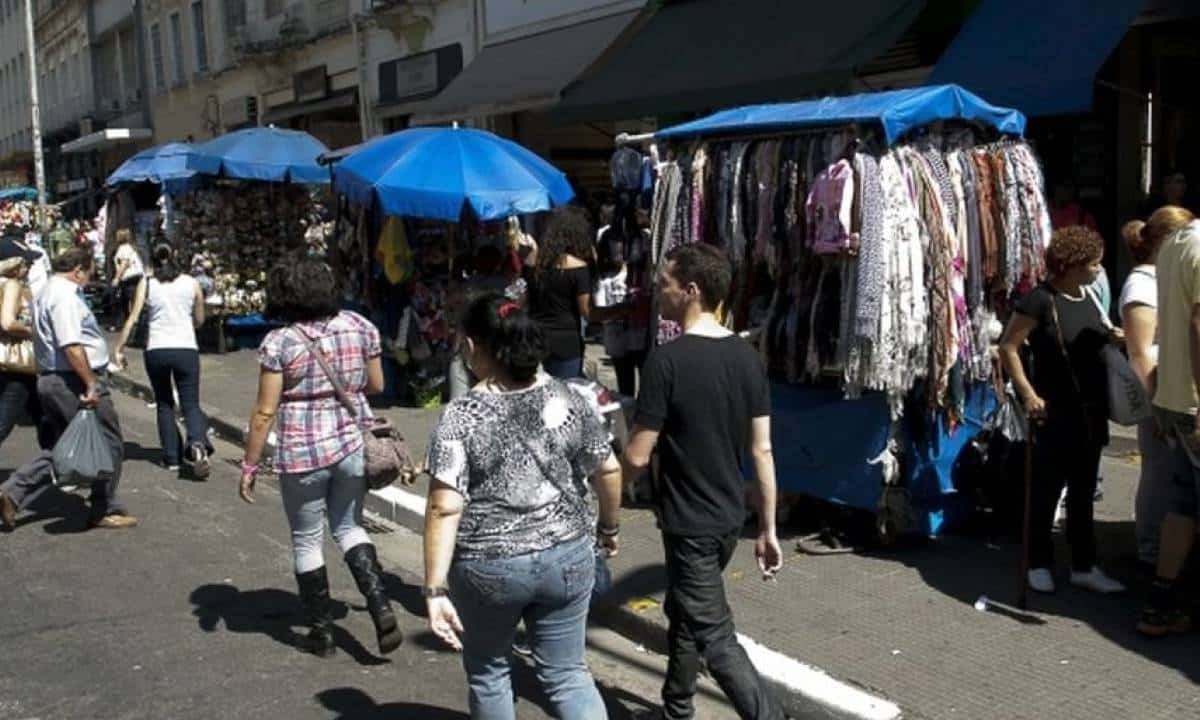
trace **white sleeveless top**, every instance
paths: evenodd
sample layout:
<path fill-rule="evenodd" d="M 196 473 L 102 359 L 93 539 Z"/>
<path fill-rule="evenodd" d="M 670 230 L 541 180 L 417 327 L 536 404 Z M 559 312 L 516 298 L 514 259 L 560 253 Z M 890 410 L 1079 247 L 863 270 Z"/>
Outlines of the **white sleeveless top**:
<path fill-rule="evenodd" d="M 182 274 L 170 282 L 164 283 L 154 278 L 148 280 L 146 303 L 148 314 L 148 332 L 147 351 L 162 349 L 198 349 L 193 321 L 193 309 L 198 283 L 189 275 Z"/>

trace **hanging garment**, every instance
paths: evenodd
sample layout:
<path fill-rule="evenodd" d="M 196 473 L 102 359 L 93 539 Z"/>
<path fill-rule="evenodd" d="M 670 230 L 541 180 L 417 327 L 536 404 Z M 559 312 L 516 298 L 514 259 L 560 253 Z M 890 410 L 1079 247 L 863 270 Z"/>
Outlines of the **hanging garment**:
<path fill-rule="evenodd" d="M 965 226 L 967 251 L 966 290 L 968 309 L 973 312 L 984 303 L 983 256 L 984 251 L 981 230 L 981 218 L 979 198 L 976 189 L 977 185 L 975 166 L 968 151 L 957 153 L 960 170 L 966 216 Z"/>
<path fill-rule="evenodd" d="M 693 155 L 691 166 L 691 197 L 689 222 L 691 242 L 705 242 L 704 224 L 704 218 L 708 209 L 706 193 L 706 174 L 708 166 L 708 154 L 705 146 L 700 146 Z"/>
<path fill-rule="evenodd" d="M 845 160 L 840 160 L 819 173 L 810 187 L 806 207 L 809 247 L 818 254 L 839 254 L 857 249 L 858 239 L 851 233 L 854 179 L 852 166 Z"/>
<path fill-rule="evenodd" d="M 610 160 L 610 173 L 613 188 L 618 191 L 640 191 L 643 185 L 644 163 L 644 156 L 632 147 L 622 146 L 615 151 Z"/>
<path fill-rule="evenodd" d="M 384 222 L 376 248 L 376 258 L 382 266 L 386 277 L 392 285 L 399 285 L 411 277 L 413 269 L 413 255 L 408 242 L 403 220 L 394 216 L 388 216 Z"/>
<path fill-rule="evenodd" d="M 772 237 L 775 231 L 775 202 L 778 189 L 778 174 L 780 158 L 781 142 L 776 140 L 761 143 L 756 161 L 757 200 L 756 207 L 757 221 L 755 225 L 753 253 L 754 262 L 766 260 Z"/>
<path fill-rule="evenodd" d="M 885 243 L 889 241 L 884 234 L 884 197 L 880 179 L 879 163 L 873 155 L 860 153 L 855 157 L 862 183 L 861 203 L 861 225 L 857 269 L 857 284 L 858 292 L 854 326 L 856 335 L 870 348 L 878 343 L 879 316 L 886 287 L 886 272 Z"/>

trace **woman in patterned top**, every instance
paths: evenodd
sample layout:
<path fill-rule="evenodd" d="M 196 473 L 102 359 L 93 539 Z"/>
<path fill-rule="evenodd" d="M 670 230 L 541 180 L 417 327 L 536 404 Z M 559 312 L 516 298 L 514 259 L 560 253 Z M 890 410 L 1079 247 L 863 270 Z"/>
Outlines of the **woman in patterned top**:
<path fill-rule="evenodd" d="M 541 328 L 515 303 L 497 294 L 487 294 L 469 303 L 462 319 L 463 356 L 479 382 L 467 395 L 451 403 L 431 435 L 427 471 L 432 475 L 425 534 L 425 593 L 431 630 L 455 649 L 462 649 L 472 718 L 509 719 L 514 717 L 510 670 L 511 649 L 518 621 L 524 619 L 542 683 L 558 717 L 571 720 L 606 719 L 606 710 L 584 661 L 586 617 L 595 576 L 594 529 L 609 556 L 617 551 L 621 471 L 599 419 L 583 399 L 562 382 L 537 371 L 545 350 Z M 599 524 L 592 508 L 589 480 L 599 498 Z"/>
<path fill-rule="evenodd" d="M 271 270 L 267 280 L 267 315 L 289 323 L 267 335 L 259 350 L 261 368 L 257 401 L 250 422 L 240 488 L 241 499 L 253 503 L 255 476 L 267 437 L 278 412 L 278 439 L 274 462 L 280 475 L 280 489 L 291 532 L 295 574 L 310 631 L 299 648 L 324 657 L 334 652 L 330 594 L 322 548 L 325 517 L 364 598 L 375 626 L 380 653 L 390 653 L 402 643 L 402 635 L 384 588 L 382 573 L 372 542 L 360 523 L 366 484 L 360 420 L 372 417 L 365 395 L 383 390 L 380 334 L 369 321 L 352 312 L 338 310 L 338 289 L 331 268 L 317 259 L 282 262 Z M 332 384 L 309 348 L 310 343 L 326 360 L 357 408 L 357 420 L 339 403 Z"/>

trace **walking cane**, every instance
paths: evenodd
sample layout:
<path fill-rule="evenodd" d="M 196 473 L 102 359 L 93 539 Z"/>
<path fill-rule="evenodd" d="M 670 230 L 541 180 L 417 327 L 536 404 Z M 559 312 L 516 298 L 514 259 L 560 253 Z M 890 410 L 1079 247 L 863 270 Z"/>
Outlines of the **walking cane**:
<path fill-rule="evenodd" d="M 1024 503 L 1022 537 L 1017 598 L 1016 607 L 1023 611 L 1027 609 L 1028 583 L 1028 576 L 1030 557 L 1032 496 L 1034 428 L 1035 423 L 1030 418 L 1026 432 L 1024 466 Z"/>

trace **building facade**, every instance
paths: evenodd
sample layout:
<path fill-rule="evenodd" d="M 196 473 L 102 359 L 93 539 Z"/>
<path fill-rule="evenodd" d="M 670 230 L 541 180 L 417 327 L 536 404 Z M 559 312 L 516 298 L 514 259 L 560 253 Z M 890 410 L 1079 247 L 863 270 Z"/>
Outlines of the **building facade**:
<path fill-rule="evenodd" d="M 33 184 L 31 112 L 30 103 L 26 23 L 24 0 L 1 0 L 0 5 L 0 187 L 11 187 Z"/>

